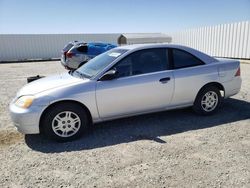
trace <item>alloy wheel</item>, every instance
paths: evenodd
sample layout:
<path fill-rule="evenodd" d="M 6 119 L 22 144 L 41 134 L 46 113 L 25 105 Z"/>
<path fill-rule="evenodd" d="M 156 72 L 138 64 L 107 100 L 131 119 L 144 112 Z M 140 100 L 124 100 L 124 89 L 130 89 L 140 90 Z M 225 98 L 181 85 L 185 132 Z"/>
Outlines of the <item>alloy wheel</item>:
<path fill-rule="evenodd" d="M 208 91 L 202 98 L 201 102 L 201 106 L 204 111 L 209 112 L 213 111 L 216 107 L 218 103 L 218 96 L 216 92 L 212 91 Z"/>
<path fill-rule="evenodd" d="M 80 118 L 76 113 L 69 111 L 65 111 L 57 114 L 54 118 L 52 122 L 52 129 L 56 135 L 60 136 L 61 137 L 70 137 L 76 134 L 80 128 L 81 126 L 81 122 Z"/>

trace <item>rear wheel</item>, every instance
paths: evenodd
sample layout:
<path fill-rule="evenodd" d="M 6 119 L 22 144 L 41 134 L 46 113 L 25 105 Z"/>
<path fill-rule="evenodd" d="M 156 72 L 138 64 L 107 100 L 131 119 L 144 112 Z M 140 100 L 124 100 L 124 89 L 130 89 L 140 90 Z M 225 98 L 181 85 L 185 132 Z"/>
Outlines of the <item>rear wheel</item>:
<path fill-rule="evenodd" d="M 220 106 L 222 99 L 221 94 L 218 88 L 213 86 L 208 86 L 200 91 L 197 96 L 193 106 L 194 111 L 199 114 L 204 115 L 208 115 L 212 114 L 216 112 Z"/>
<path fill-rule="evenodd" d="M 83 134 L 87 129 L 89 125 L 89 122 L 87 114 L 84 108 L 83 109 L 80 105 L 73 103 L 62 103 L 57 105 L 50 108 L 43 117 L 42 122 L 42 127 L 43 131 L 48 138 L 58 141 L 69 141 L 78 138 L 83 135 Z"/>

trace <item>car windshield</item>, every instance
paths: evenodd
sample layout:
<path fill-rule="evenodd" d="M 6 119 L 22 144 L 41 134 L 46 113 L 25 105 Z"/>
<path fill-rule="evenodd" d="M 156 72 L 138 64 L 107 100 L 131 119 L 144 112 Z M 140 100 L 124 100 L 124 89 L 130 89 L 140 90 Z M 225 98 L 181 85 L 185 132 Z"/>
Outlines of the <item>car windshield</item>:
<path fill-rule="evenodd" d="M 121 55 L 127 51 L 129 50 L 123 49 L 113 49 L 101 54 L 90 60 L 85 64 L 73 72 L 73 76 L 79 76 L 87 78 L 91 78 L 95 76 L 107 66 L 111 63 Z"/>

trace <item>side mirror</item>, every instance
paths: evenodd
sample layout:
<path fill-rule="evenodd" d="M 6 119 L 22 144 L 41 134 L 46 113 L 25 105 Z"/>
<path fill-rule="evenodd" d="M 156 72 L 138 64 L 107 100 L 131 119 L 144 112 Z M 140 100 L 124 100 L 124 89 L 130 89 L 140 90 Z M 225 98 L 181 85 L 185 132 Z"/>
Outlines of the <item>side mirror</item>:
<path fill-rule="evenodd" d="M 112 69 L 108 71 L 102 75 L 99 79 L 100 81 L 111 80 L 115 78 L 116 78 L 117 72 L 115 69 Z"/>

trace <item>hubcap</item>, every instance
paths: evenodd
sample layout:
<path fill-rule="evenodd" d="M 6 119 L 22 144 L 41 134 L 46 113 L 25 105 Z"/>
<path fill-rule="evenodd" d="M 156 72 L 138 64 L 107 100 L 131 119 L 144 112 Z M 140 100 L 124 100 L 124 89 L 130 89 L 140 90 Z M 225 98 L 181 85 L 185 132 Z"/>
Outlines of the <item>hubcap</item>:
<path fill-rule="evenodd" d="M 214 91 L 210 91 L 206 93 L 202 98 L 201 105 L 204 111 L 205 110 L 206 112 L 210 112 L 213 111 L 216 107 L 218 103 L 218 97 L 217 93 L 214 92 Z"/>
<path fill-rule="evenodd" d="M 52 128 L 55 134 L 61 137 L 68 137 L 72 136 L 77 133 L 80 128 L 81 124 L 81 121 L 79 117 L 76 113 L 69 111 L 65 111 L 60 113 L 55 116 L 52 122 Z"/>

